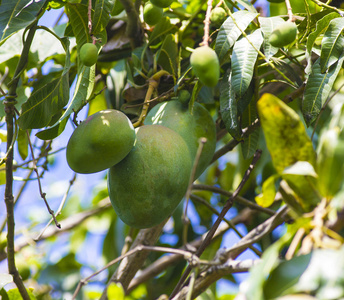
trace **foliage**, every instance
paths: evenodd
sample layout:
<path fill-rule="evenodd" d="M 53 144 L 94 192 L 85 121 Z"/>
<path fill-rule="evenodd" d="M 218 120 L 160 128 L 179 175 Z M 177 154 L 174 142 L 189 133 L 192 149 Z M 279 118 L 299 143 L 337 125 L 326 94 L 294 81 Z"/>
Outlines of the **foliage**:
<path fill-rule="evenodd" d="M 343 299 L 344 183 L 344 71 L 344 11 L 336 1 L 328 4 L 317 0 L 254 1 L 240 0 L 211 1 L 189 0 L 150 2 L 163 10 L 162 16 L 150 22 L 142 11 L 148 1 L 112 0 L 1 0 L 0 5 L 0 148 L 0 186 L 5 196 L 0 208 L 0 295 L 2 299 L 195 299 L 330 299 Z M 175 117 L 171 128 L 183 127 L 185 136 L 168 129 L 160 138 L 157 130 L 145 135 L 144 156 L 132 150 L 120 164 L 111 168 L 109 179 L 105 172 L 87 176 L 87 188 L 81 187 L 82 176 L 74 174 L 68 183 L 68 174 L 72 174 L 66 163 L 66 148 L 69 137 L 86 117 L 106 109 L 120 110 L 139 132 L 145 132 L 150 113 L 162 114 L 159 103 L 173 100 L 187 110 L 185 125 Z M 197 144 L 192 132 L 200 132 L 202 123 L 195 112 L 200 106 L 216 125 L 216 150 L 207 148 L 206 171 L 193 177 L 187 143 Z M 111 206 L 106 182 L 115 176 L 112 193 L 118 195 L 116 205 L 141 217 L 131 221 L 135 229 L 123 223 Z M 83 63 L 80 53 L 84 44 L 94 44 L 98 53 L 97 63 Z M 273 44 L 276 27 L 291 24 L 294 31 L 290 40 Z M 45 15 L 64 13 L 62 20 L 49 28 L 40 24 Z M 189 60 L 195 49 L 211 50 L 210 64 L 202 53 L 195 64 Z M 141 203 L 147 197 L 158 203 L 148 215 Z M 47 179 L 64 165 L 58 182 L 47 184 Z M 220 7 L 221 15 L 211 22 L 211 13 Z M 204 157 L 193 144 L 192 157 Z M 39 207 L 30 207 L 34 197 L 41 198 Z M 13 226 L 25 218 L 24 230 Z M 101 126 L 92 133 L 101 138 Z M 235 274 L 246 273 L 245 281 Z M 104 159 L 98 150 L 91 157 L 95 156 Z M 116 173 L 116 166 L 122 166 L 124 170 Z M 172 207 L 166 211 L 162 206 L 166 203 Z M 91 263 L 86 256 L 98 257 Z M 128 191 L 134 195 L 123 200 Z M 178 204 L 182 194 L 186 200 Z M 198 67 L 205 61 L 206 69 Z M 190 175 L 194 180 L 187 185 Z M 145 167 L 135 171 L 139 164 Z"/>

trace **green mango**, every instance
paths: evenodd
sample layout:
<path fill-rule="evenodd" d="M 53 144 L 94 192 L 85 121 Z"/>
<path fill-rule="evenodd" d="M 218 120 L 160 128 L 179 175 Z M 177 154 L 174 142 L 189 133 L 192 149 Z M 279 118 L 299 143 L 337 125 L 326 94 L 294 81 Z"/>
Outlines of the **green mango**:
<path fill-rule="evenodd" d="M 276 27 L 271 34 L 269 38 L 269 41 L 272 46 L 277 47 L 279 48 L 287 45 L 291 43 L 296 39 L 297 33 L 297 27 L 295 23 L 293 22 L 284 22 L 280 24 L 276 26 Z"/>
<path fill-rule="evenodd" d="M 108 186 L 109 196 L 113 207 L 119 217 L 122 221 L 130 226 L 137 228 L 148 228 L 157 225 L 171 215 L 182 199 L 187 189 L 192 165 L 187 145 L 181 136 L 169 128 L 159 125 L 147 125 L 137 128 L 136 133 L 137 137 L 135 145 L 126 158 L 108 170 Z"/>
<path fill-rule="evenodd" d="M 160 7 L 154 5 L 150 2 L 148 2 L 144 5 L 143 14 L 144 20 L 148 25 L 152 26 L 158 23 L 161 18 L 163 14 L 163 9 Z"/>
<path fill-rule="evenodd" d="M 134 144 L 136 136 L 134 128 L 127 116 L 118 110 L 108 109 L 96 113 L 90 116 L 75 129 L 68 142 L 66 152 L 67 161 L 71 169 L 78 173 L 95 173 L 106 169 L 121 161 L 130 151 Z"/>
<path fill-rule="evenodd" d="M 211 23 L 215 23 L 213 24 L 218 25 L 220 24 L 226 19 L 227 15 L 226 11 L 221 7 L 215 7 L 211 12 L 210 19 Z"/>
<path fill-rule="evenodd" d="M 219 61 L 216 52 L 208 46 L 203 46 L 195 49 L 192 53 L 190 57 L 190 63 L 192 67 L 195 74 L 203 84 L 207 86 L 212 87 L 216 86 L 218 82 L 220 74 L 220 70 Z"/>
<path fill-rule="evenodd" d="M 207 109 L 195 101 L 192 113 L 190 113 L 188 105 L 183 105 L 183 103 L 177 100 L 173 100 L 171 101 L 163 102 L 153 107 L 148 113 L 144 122 L 145 125 L 157 124 L 165 126 L 177 132 L 186 142 L 190 151 L 192 162 L 194 161 L 199 145 L 199 138 L 204 137 L 208 140 L 204 145 L 202 153 L 196 170 L 195 179 L 199 177 L 208 166 L 212 159 L 216 148 L 216 131 L 215 124 Z"/>
<path fill-rule="evenodd" d="M 98 56 L 98 49 L 96 45 L 92 43 L 84 43 L 80 49 L 80 60 L 84 65 L 89 67 L 93 65 L 97 62 Z"/>

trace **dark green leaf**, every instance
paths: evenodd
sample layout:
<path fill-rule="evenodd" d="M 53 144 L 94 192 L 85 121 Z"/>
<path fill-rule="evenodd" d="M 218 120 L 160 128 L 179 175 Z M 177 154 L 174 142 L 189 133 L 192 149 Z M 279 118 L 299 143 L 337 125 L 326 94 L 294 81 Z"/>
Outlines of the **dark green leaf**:
<path fill-rule="evenodd" d="M 338 61 L 339 57 L 342 55 L 344 46 L 344 38 L 341 34 L 344 28 L 344 18 L 336 18 L 331 20 L 322 40 L 321 49 L 320 61 L 321 71 L 323 73 L 328 70 L 328 68 Z"/>
<path fill-rule="evenodd" d="M 92 20 L 92 33 L 95 35 L 102 32 L 105 28 L 110 18 L 110 15 L 112 11 L 114 6 L 115 0 L 97 0 L 94 7 L 94 12 L 95 10 Z"/>
<path fill-rule="evenodd" d="M 18 151 L 22 160 L 25 160 L 27 158 L 28 154 L 28 142 L 27 131 L 25 130 L 19 129 L 18 134 L 17 141 Z"/>
<path fill-rule="evenodd" d="M 149 43 L 150 45 L 155 44 L 160 41 L 164 39 L 165 35 L 170 33 L 176 29 L 176 26 L 172 24 L 171 23 L 169 18 L 168 17 L 164 17 L 160 19 L 160 20 L 155 26 L 153 31 L 149 38 Z"/>
<path fill-rule="evenodd" d="M 223 78 L 221 83 L 220 94 L 220 108 L 221 116 L 227 130 L 232 136 L 238 140 L 242 139 L 241 138 L 241 128 L 238 117 L 237 101 L 234 93 L 231 86 L 231 78 L 232 72 L 228 71 Z"/>
<path fill-rule="evenodd" d="M 242 33 L 241 30 L 245 30 L 251 21 L 259 14 L 246 11 L 240 11 L 233 13 L 233 18 L 235 19 L 236 25 L 231 17 L 227 18 L 227 20 L 221 26 L 217 36 L 215 46 L 215 50 L 219 58 L 220 64 L 222 64 L 228 59 L 230 51 L 236 41 Z M 236 26 L 239 25 L 240 29 Z"/>
<path fill-rule="evenodd" d="M 164 41 L 158 54 L 157 64 L 158 63 L 165 70 L 172 74 L 176 77 L 177 75 L 177 67 L 178 53 L 178 49 L 173 36 L 174 35 L 170 34 L 166 36 Z"/>
<path fill-rule="evenodd" d="M 247 35 L 247 38 L 243 37 L 237 41 L 234 45 L 232 55 L 231 63 L 232 73 L 232 77 L 231 82 L 233 91 L 238 98 L 241 98 L 247 90 L 251 82 L 253 76 L 254 68 L 257 58 L 258 54 L 257 50 L 259 50 L 263 41 L 263 39 L 260 28 L 251 34 Z"/>
<path fill-rule="evenodd" d="M 22 129 L 43 128 L 49 124 L 53 116 L 59 111 L 68 103 L 69 95 L 69 74 L 70 64 L 69 41 L 68 39 L 63 39 L 63 44 L 66 51 L 66 56 L 64 69 L 61 77 L 47 84 L 33 93 L 29 98 L 22 106 L 21 114 L 18 120 L 18 123 Z"/>
<path fill-rule="evenodd" d="M 6 41 L 6 39 L 16 32 L 26 27 L 32 23 L 36 18 L 38 13 L 43 6 L 45 2 L 44 0 L 29 1 L 25 0 L 2 0 L 0 7 L 0 31 L 1 35 L 0 40 L 0 46 Z"/>
<path fill-rule="evenodd" d="M 344 55 L 341 56 L 336 64 L 331 66 L 325 73 L 321 73 L 320 60 L 319 58 L 312 67 L 312 71 L 307 81 L 304 93 L 302 104 L 302 110 L 305 121 L 308 126 L 316 119 L 328 97 L 339 72 L 341 70 L 344 59 Z"/>

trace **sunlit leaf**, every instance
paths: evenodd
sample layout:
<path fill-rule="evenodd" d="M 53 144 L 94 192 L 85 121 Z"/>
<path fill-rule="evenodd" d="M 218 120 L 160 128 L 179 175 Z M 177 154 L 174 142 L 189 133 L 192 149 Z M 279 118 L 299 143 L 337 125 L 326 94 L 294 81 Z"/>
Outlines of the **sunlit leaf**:
<path fill-rule="evenodd" d="M 316 119 L 319 114 L 331 91 L 333 85 L 342 66 L 344 59 L 344 55 L 341 55 L 337 63 L 331 66 L 325 73 L 321 73 L 320 60 L 319 58 L 312 67 L 312 71 L 307 81 L 304 93 L 302 104 L 302 110 L 307 127 Z"/>
<path fill-rule="evenodd" d="M 217 36 L 215 46 L 215 50 L 218 56 L 221 65 L 228 58 L 230 49 L 231 49 L 236 41 L 242 33 L 241 30 L 245 30 L 247 27 L 258 14 L 246 11 L 239 11 L 232 14 L 235 21 L 229 16 L 226 21 L 221 26 Z M 236 26 L 239 25 L 240 29 Z"/>
<path fill-rule="evenodd" d="M 315 152 L 310 139 L 306 132 L 305 128 L 297 113 L 278 98 L 271 94 L 263 94 L 263 96 L 258 100 L 257 107 L 267 146 L 269 150 L 276 171 L 281 174 L 285 168 L 290 166 L 299 161 L 306 161 L 313 165 L 315 164 Z"/>
<path fill-rule="evenodd" d="M 255 202 L 256 200 L 257 204 L 263 207 L 268 207 L 272 205 L 276 196 L 278 187 L 277 184 L 278 179 L 279 181 L 280 175 L 275 174 L 275 175 L 270 176 L 269 178 L 264 181 L 262 188 L 262 193 L 259 195 L 255 197 Z"/>
<path fill-rule="evenodd" d="M 110 300 L 124 300 L 125 294 L 124 290 L 121 284 L 119 283 L 112 283 L 108 286 L 107 291 L 107 298 Z"/>
<path fill-rule="evenodd" d="M 24 28 L 29 25 L 35 20 L 38 13 L 43 6 L 46 1 L 40 0 L 33 1 L 21 0 L 2 0 L 0 7 L 0 35 L 1 33 L 0 41 L 0 45 L 4 43 L 6 39 L 16 32 Z"/>
<path fill-rule="evenodd" d="M 97 0 L 93 8 L 95 12 L 92 19 L 92 33 L 96 35 L 104 30 L 110 19 L 110 15 L 112 11 L 114 6 L 115 0 Z"/>
<path fill-rule="evenodd" d="M 323 73 L 330 67 L 335 63 L 336 63 L 343 52 L 344 42 L 344 38 L 341 34 L 344 28 L 344 18 L 336 18 L 331 20 L 322 40 L 321 49 L 320 61 L 321 71 Z"/>
<path fill-rule="evenodd" d="M 13 276 L 7 273 L 1 273 L 0 276 L 0 290 L 6 285 L 12 282 L 13 282 Z"/>
<path fill-rule="evenodd" d="M 263 41 L 261 30 L 257 29 L 251 34 L 247 35 L 247 38 L 243 37 L 234 44 L 231 61 L 232 75 L 231 82 L 233 90 L 238 98 L 241 98 L 247 90 L 249 86 L 253 76 L 254 68 L 257 58 L 258 54 L 257 50 L 259 50 Z"/>

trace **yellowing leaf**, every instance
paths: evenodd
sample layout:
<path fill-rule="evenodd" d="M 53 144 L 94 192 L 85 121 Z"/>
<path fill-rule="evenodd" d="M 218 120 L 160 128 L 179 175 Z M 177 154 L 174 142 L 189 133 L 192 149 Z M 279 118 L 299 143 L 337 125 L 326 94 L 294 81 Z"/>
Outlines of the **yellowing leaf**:
<path fill-rule="evenodd" d="M 266 93 L 261 97 L 257 103 L 258 114 L 265 137 L 267 146 L 272 158 L 272 161 L 277 172 L 281 174 L 285 168 L 290 166 L 299 161 L 306 161 L 314 166 L 316 156 L 310 139 L 306 132 L 305 128 L 297 113 L 278 98 L 271 94 Z"/>
<path fill-rule="evenodd" d="M 107 296 L 109 300 L 124 300 L 125 294 L 124 290 L 121 284 L 119 283 L 111 283 L 108 288 L 107 291 Z"/>
<path fill-rule="evenodd" d="M 266 179 L 263 184 L 262 189 L 262 194 L 259 195 L 255 197 L 255 202 L 256 200 L 257 204 L 263 207 L 268 207 L 272 205 L 274 201 L 277 191 L 276 186 L 276 182 L 279 178 L 280 176 L 276 174 L 275 174 Z"/>

